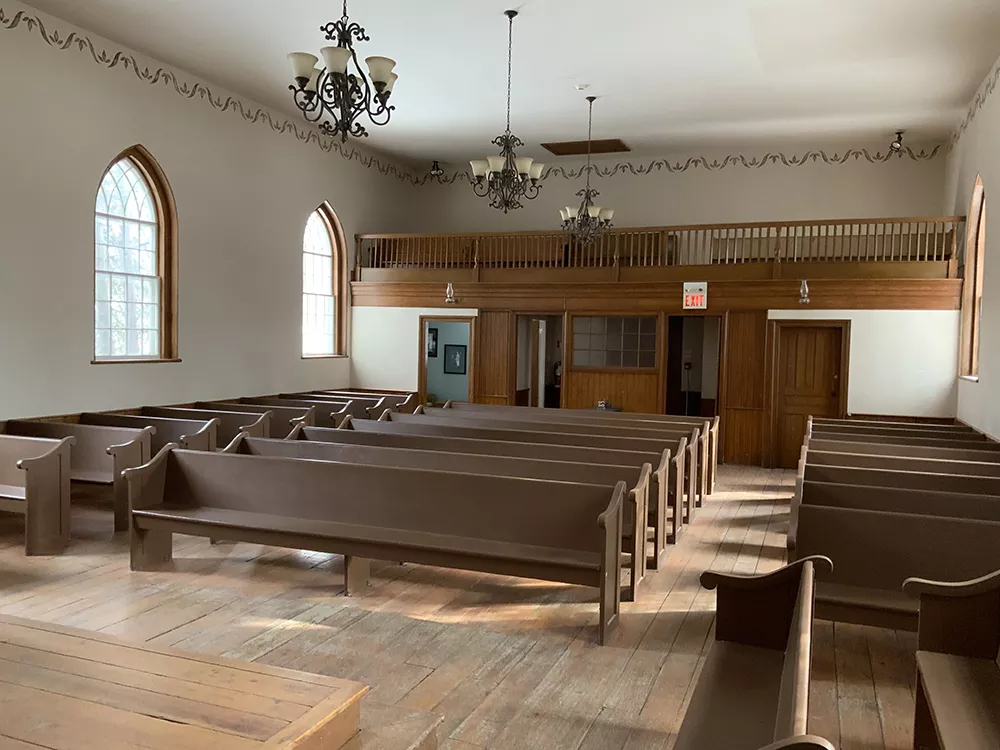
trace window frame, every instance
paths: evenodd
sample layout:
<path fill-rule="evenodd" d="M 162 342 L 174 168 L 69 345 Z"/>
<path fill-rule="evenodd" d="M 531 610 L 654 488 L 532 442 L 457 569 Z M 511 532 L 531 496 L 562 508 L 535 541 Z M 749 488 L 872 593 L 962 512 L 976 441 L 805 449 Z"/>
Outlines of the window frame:
<path fill-rule="evenodd" d="M 982 323 L 983 271 L 985 257 L 986 235 L 986 194 L 981 176 L 978 176 L 975 185 L 967 223 L 966 244 L 963 262 L 963 280 L 961 326 L 961 353 L 959 376 L 964 380 L 978 381 L 979 377 L 980 342 Z"/>
<path fill-rule="evenodd" d="M 91 286 L 92 312 L 90 332 L 92 357 L 91 364 L 98 365 L 179 362 L 177 328 L 177 220 L 173 194 L 162 168 L 144 147 L 138 144 L 127 148 L 111 160 L 101 174 L 94 197 L 92 215 L 96 216 L 97 198 L 104 180 L 114 165 L 127 159 L 145 180 L 151 195 L 157 223 L 157 273 L 160 283 L 159 355 L 155 357 L 130 357 L 98 358 L 96 351 L 96 312 L 96 261 L 95 242 L 91 243 L 91 259 L 92 263 Z"/>
<path fill-rule="evenodd" d="M 306 217 L 306 223 L 315 213 L 321 217 L 328 234 L 332 250 L 331 260 L 332 268 L 332 289 L 334 300 L 334 352 L 329 354 L 306 354 L 302 349 L 304 330 L 300 330 L 300 347 L 301 359 L 308 360 L 345 358 L 349 356 L 347 346 L 347 318 L 349 309 L 347 302 L 346 242 L 338 216 L 329 203 L 324 201 Z M 302 257 L 305 253 L 304 238 L 305 227 L 303 227 L 303 241 L 299 253 L 300 283 L 300 308 L 305 295 L 304 280 L 301 276 L 301 265 Z"/>

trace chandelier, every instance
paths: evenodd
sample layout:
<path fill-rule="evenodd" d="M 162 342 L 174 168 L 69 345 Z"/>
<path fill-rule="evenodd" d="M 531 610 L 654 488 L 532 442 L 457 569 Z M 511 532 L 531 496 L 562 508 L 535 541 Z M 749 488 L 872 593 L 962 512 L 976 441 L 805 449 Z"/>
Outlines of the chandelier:
<path fill-rule="evenodd" d="M 519 13 L 514 10 L 504 12 L 509 20 L 507 103 L 507 124 L 505 133 L 492 141 L 500 150 L 500 156 L 490 156 L 485 160 L 470 161 L 473 176 L 472 185 L 476 196 L 490 199 L 490 206 L 506 213 L 522 208 L 522 200 L 533 200 L 539 193 L 539 181 L 546 165 L 535 162 L 531 157 L 517 157 L 516 149 L 524 146 L 523 142 L 511 133 L 510 121 L 512 72 L 512 48 L 513 20 Z"/>
<path fill-rule="evenodd" d="M 594 204 L 594 199 L 599 196 L 599 192 L 591 188 L 590 179 L 592 168 L 591 162 L 593 107 L 596 97 L 590 95 L 587 99 L 590 107 L 588 133 L 587 171 L 586 187 L 576 194 L 583 199 L 579 208 L 569 206 L 560 210 L 563 230 L 571 234 L 581 244 L 586 245 L 592 243 L 611 228 L 614 211 Z"/>
<path fill-rule="evenodd" d="M 362 72 L 352 41 L 370 41 L 363 27 L 349 19 L 346 0 L 344 0 L 342 19 L 320 27 L 327 41 L 335 41 L 337 45 L 324 47 L 321 51 L 325 64 L 324 70 L 317 67 L 318 57 L 309 53 L 297 52 L 287 55 L 293 69 L 295 83 L 289 87 L 293 94 L 295 103 L 309 122 L 322 121 L 318 128 L 326 135 L 335 137 L 339 134 L 345 143 L 349 136 L 368 137 L 368 131 L 357 119 L 366 114 L 373 124 L 381 126 L 387 124 L 395 107 L 387 104 L 398 76 L 393 71 L 396 62 L 390 58 L 374 56 L 366 59 L 370 79 Z M 352 61 L 355 72 L 349 72 L 348 68 Z"/>

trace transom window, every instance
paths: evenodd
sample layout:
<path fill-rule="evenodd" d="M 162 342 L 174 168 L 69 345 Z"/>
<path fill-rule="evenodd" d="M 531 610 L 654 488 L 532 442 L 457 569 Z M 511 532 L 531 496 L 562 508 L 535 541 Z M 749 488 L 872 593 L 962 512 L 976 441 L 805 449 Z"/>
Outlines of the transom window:
<path fill-rule="evenodd" d="M 599 368 L 655 368 L 657 348 L 657 319 L 653 317 L 606 317 L 602 316 L 588 317 L 579 316 L 573 318 L 573 366 Z"/>
<path fill-rule="evenodd" d="M 132 155 L 125 155 L 115 162 L 104 175 L 98 190 L 95 213 L 95 291 L 94 352 L 96 361 L 157 359 L 165 356 L 164 340 L 163 226 L 159 201 L 148 172 Z"/>
<path fill-rule="evenodd" d="M 960 375 L 968 377 L 979 377 L 980 339 L 982 323 L 983 273 L 986 242 L 986 200 L 982 179 L 978 178 L 974 191 L 972 205 L 968 220 L 967 240 L 964 259 L 962 321 L 962 357 Z"/>
<path fill-rule="evenodd" d="M 303 301 L 302 348 L 303 356 L 330 356 L 337 353 L 336 314 L 337 307 L 335 270 L 336 266 L 335 248 L 331 224 L 320 208 L 311 214 L 306 226 L 303 247 Z"/>

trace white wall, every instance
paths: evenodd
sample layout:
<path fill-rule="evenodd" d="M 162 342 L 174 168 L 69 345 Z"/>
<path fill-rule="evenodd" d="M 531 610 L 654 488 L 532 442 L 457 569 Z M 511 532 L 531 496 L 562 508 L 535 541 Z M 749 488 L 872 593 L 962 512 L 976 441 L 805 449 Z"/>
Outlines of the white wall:
<path fill-rule="evenodd" d="M 0 28 L 0 88 L 3 114 L 0 178 L 0 419 L 303 389 L 348 385 L 350 374 L 347 360 L 301 360 L 301 253 L 303 229 L 310 213 L 325 199 L 335 208 L 348 238 L 356 232 L 396 228 L 385 201 L 406 205 L 407 190 L 399 180 L 299 141 L 293 132 L 277 133 L 266 122 L 248 123 L 235 108 L 221 112 L 200 94 L 191 98 L 178 94 L 170 77 L 150 84 L 122 65 L 112 68 L 95 62 L 88 48 L 50 46 L 38 30 L 23 23 L 17 29 Z M 175 194 L 179 224 L 179 353 L 183 363 L 93 365 L 93 218 L 95 195 L 104 170 L 118 153 L 138 142 L 145 146 L 162 166 Z M 20 10 L 43 17 L 47 31 L 66 37 L 74 28 L 10 0 L 0 0 L 0 7 L 10 19 Z M 83 31 L 110 59 L 121 47 Z M 179 86 L 195 85 L 197 78 L 174 70 Z M 139 70 L 161 68 L 160 63 L 138 56 Z M 228 93 L 210 84 L 213 98 L 225 102 Z M 258 106 L 241 99 L 250 113 Z M 278 124 L 290 118 L 273 115 Z"/>
<path fill-rule="evenodd" d="M 978 175 L 982 175 L 988 208 L 984 275 L 979 377 L 978 382 L 963 380 L 958 384 L 958 415 L 960 419 L 996 437 L 1000 437 L 1000 400 L 997 396 L 1000 385 L 1000 156 L 1000 89 L 997 84 L 1000 73 L 1000 60 L 976 96 L 985 99 L 981 109 L 975 101 L 970 109 L 971 119 L 949 157 L 945 206 L 946 212 L 964 215 L 969 213 L 973 189 Z"/>
<path fill-rule="evenodd" d="M 426 326 L 438 329 L 438 356 L 433 358 L 425 358 L 427 365 L 426 390 L 428 394 L 433 394 L 438 402 L 443 403 L 450 400 L 459 401 L 469 401 L 468 361 L 465 375 L 445 372 L 447 345 L 464 345 L 468 356 L 470 341 L 470 327 L 469 322 L 427 321 Z"/>
<path fill-rule="evenodd" d="M 873 310 L 806 310 L 770 310 L 768 318 L 786 320 L 851 320 L 851 330 L 848 411 L 853 414 L 876 414 L 933 417 L 955 417 L 957 391 L 955 374 L 958 357 L 958 329 L 959 313 L 955 311 Z"/>
<path fill-rule="evenodd" d="M 476 309 L 357 307 L 353 309 L 352 334 L 351 382 L 356 387 L 417 390 L 419 369 L 421 363 L 420 340 L 420 317 L 427 316 L 442 320 L 449 317 L 478 316 Z"/>

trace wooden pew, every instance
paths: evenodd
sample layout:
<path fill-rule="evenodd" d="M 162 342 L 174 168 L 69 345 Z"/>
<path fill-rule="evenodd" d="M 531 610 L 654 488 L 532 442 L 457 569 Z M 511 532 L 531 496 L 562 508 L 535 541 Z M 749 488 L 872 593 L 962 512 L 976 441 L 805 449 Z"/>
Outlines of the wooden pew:
<path fill-rule="evenodd" d="M 227 402 L 198 402 L 193 405 L 195 409 L 222 411 L 236 411 L 255 414 L 271 413 L 269 428 L 269 434 L 265 437 L 281 439 L 285 438 L 294 426 L 300 423 L 315 427 L 315 407 L 277 406 Z"/>
<path fill-rule="evenodd" d="M 807 463 L 804 474 L 804 481 L 813 481 L 862 485 L 877 487 L 889 487 L 970 494 L 1000 495 L 1000 478 L 977 475 L 921 472 L 868 468 L 861 468 L 837 466 L 818 466 Z"/>
<path fill-rule="evenodd" d="M 347 403 L 331 403 L 325 400 L 290 399 L 266 397 L 245 397 L 238 399 L 239 405 L 287 408 L 298 408 L 313 409 L 313 418 L 316 426 L 328 428 L 339 428 L 343 422 L 350 414 L 351 405 Z"/>
<path fill-rule="evenodd" d="M 840 419 L 821 417 L 812 417 L 813 424 L 838 426 L 842 425 L 868 427 L 873 427 L 911 429 L 924 429 L 935 431 L 978 432 L 965 424 L 950 424 L 926 422 L 909 422 L 886 420 L 874 420 Z"/>
<path fill-rule="evenodd" d="M 1000 462 L 957 461 L 948 459 L 904 456 L 887 456 L 863 453 L 856 454 L 848 452 L 817 451 L 810 448 L 808 455 L 808 463 L 812 465 L 867 468 L 916 472 L 955 474 L 1000 477 Z"/>
<path fill-rule="evenodd" d="M 218 420 L 160 418 L 144 416 L 97 413 L 84 413 L 79 416 L 79 423 L 86 425 L 100 425 L 133 429 L 140 429 L 151 427 L 154 431 L 151 435 L 151 451 L 153 456 L 167 444 L 176 443 L 186 449 L 194 450 L 215 451 L 218 444 Z"/>
<path fill-rule="evenodd" d="M 623 548 L 628 554 L 629 582 L 622 598 L 634 602 L 637 588 L 646 573 L 646 528 L 649 511 L 649 494 L 652 466 L 647 462 L 637 471 L 634 466 L 620 466 L 549 461 L 544 460 L 371 446 L 360 446 L 301 440 L 270 440 L 250 437 L 243 434 L 226 447 L 225 452 L 250 455 L 320 460 L 359 465 L 396 467 L 475 474 L 487 476 L 505 476 L 601 485 L 611 490 L 619 481 L 625 481 L 630 490 L 626 499 L 623 541 Z M 636 533 L 636 519 L 641 519 L 639 533 Z"/>
<path fill-rule="evenodd" d="M 813 423 L 812 428 L 813 432 L 831 435 L 843 435 L 853 437 L 867 435 L 884 438 L 890 440 L 897 437 L 924 438 L 939 438 L 949 441 L 959 441 L 968 442 L 973 444 L 991 442 L 987 436 L 981 433 L 944 429 L 938 430 L 926 428 L 919 428 L 854 426 L 846 424 L 834 425 Z"/>
<path fill-rule="evenodd" d="M 58 440 L 70 437 L 75 439 L 70 453 L 70 477 L 72 482 L 90 487 L 95 485 L 109 487 L 115 516 L 113 521 L 115 532 L 128 529 L 128 500 L 127 485 L 122 475 L 125 469 L 143 465 L 152 458 L 151 446 L 153 426 L 135 429 L 92 425 L 11 420 L 6 423 L 7 434 Z"/>
<path fill-rule="evenodd" d="M 70 538 L 71 450 L 76 438 L 68 437 L 57 440 L 6 435 L 0 435 L 0 511 L 23 515 L 25 519 L 25 555 L 57 555 L 65 550 Z"/>
<path fill-rule="evenodd" d="M 537 419 L 543 421 L 567 421 L 579 423 L 617 424 L 646 429 L 657 429 L 679 425 L 690 425 L 689 429 L 697 426 L 704 431 L 708 422 L 708 455 L 703 459 L 708 469 L 708 495 L 713 494 L 717 475 L 718 463 L 719 417 L 710 418 L 616 412 L 597 410 L 553 409 L 542 409 L 531 407 L 476 404 L 449 401 L 442 407 L 460 413 L 465 412 L 495 415 L 509 415 L 513 418 Z"/>
<path fill-rule="evenodd" d="M 890 456 L 904 456 L 935 458 L 962 461 L 987 462 L 1000 462 L 1000 452 L 989 450 L 967 450 L 959 448 L 942 448 L 935 446 L 892 445 L 884 443 L 860 442 L 856 440 L 822 439 L 813 437 L 808 443 L 811 450 L 871 454 Z"/>
<path fill-rule="evenodd" d="M 355 398 L 348 401 L 335 397 L 306 392 L 307 393 L 281 393 L 278 397 L 282 399 L 307 400 L 336 405 L 337 407 L 346 409 L 349 415 L 356 419 L 376 419 L 388 406 L 376 411 L 376 407 L 383 401 L 379 398 Z"/>
<path fill-rule="evenodd" d="M 575 446 L 549 445 L 401 433 L 298 427 L 289 435 L 289 439 L 318 441 L 351 445 L 361 445 L 437 451 L 451 453 L 514 457 L 554 461 L 630 466 L 637 470 L 645 463 L 653 465 L 649 524 L 652 529 L 653 555 L 647 562 L 648 567 L 658 570 L 667 544 L 675 544 L 680 537 L 693 495 L 684 495 L 690 473 L 684 470 L 688 454 L 686 438 L 679 442 L 677 454 L 672 458 L 668 449 L 660 453 L 597 449 Z"/>
<path fill-rule="evenodd" d="M 366 588 L 370 559 L 415 563 L 592 586 L 599 589 L 599 639 L 602 643 L 619 622 L 620 572 L 625 482 L 618 483 L 612 493 L 602 486 L 487 476 L 188 451 L 168 447 L 143 467 L 127 470 L 132 518 L 131 565 L 134 570 L 152 569 L 171 560 L 173 533 L 213 537 L 344 555 L 348 595 Z"/>
<path fill-rule="evenodd" d="M 1000 570 L 974 580 L 957 583 L 911 578 L 904 582 L 903 589 L 906 594 L 919 600 L 916 702 L 914 728 L 914 747 L 941 750 L 994 750 L 1000 747 L 1000 667 L 996 658 L 1000 645 Z"/>
<path fill-rule="evenodd" d="M 327 397 L 332 397 L 339 400 L 348 401 L 354 399 L 364 399 L 379 398 L 379 402 L 373 410 L 373 415 L 376 419 L 380 415 L 379 408 L 383 410 L 387 408 L 406 413 L 412 413 L 419 405 L 419 395 L 414 392 L 391 393 L 387 392 L 377 394 L 368 392 L 347 389 L 341 390 L 326 391 L 322 390 L 308 392 Z"/>
<path fill-rule="evenodd" d="M 167 407 L 153 407 L 147 406 L 142 408 L 142 416 L 160 417 L 193 420 L 217 420 L 217 434 L 219 446 L 225 446 L 243 431 L 257 437 L 264 437 L 270 433 L 271 412 L 258 413 L 223 410 L 209 410 Z"/>
<path fill-rule="evenodd" d="M 817 440 L 837 440 L 841 441 L 874 443 L 889 446 L 921 446 L 942 449 L 953 449 L 1000 452 L 1000 443 L 995 443 L 991 441 L 979 441 L 964 439 L 950 439 L 934 437 L 891 436 L 867 434 L 847 434 L 840 432 L 829 432 L 815 427 L 809 437 L 810 441 Z"/>
<path fill-rule="evenodd" d="M 1000 569 L 1000 523 L 987 521 L 820 505 L 805 502 L 800 505 L 797 538 L 793 557 L 799 559 L 818 554 L 831 557 L 836 567 L 830 578 L 819 585 L 817 593 L 817 616 L 823 619 L 914 631 L 917 626 L 917 604 L 902 593 L 903 582 L 912 576 L 940 580 L 966 580 Z"/>
<path fill-rule="evenodd" d="M 828 558 L 819 556 L 807 558 L 765 575 L 735 575 L 707 571 L 700 580 L 707 589 L 718 589 L 715 641 L 710 649 L 679 730 L 674 750 L 753 750 L 759 747 L 768 750 L 834 750 L 827 741 L 807 734 L 813 617 L 816 577 L 828 575 L 834 566 Z"/>

